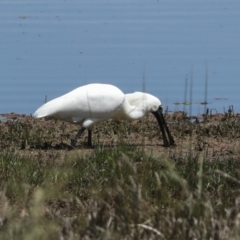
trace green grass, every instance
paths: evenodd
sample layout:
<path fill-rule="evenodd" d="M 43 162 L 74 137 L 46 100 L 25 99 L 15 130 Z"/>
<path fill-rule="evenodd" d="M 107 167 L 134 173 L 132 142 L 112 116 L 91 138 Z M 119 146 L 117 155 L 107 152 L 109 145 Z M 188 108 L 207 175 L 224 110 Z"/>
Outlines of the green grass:
<path fill-rule="evenodd" d="M 80 142 L 77 150 L 68 151 L 63 143 L 68 141 L 69 137 L 75 133 L 76 129 L 58 122 L 42 120 L 38 121 L 28 118 L 14 122 L 8 122 L 1 125 L 0 156 L 0 239 L 141 239 L 240 239 L 240 181 L 239 177 L 240 163 L 236 144 L 239 137 L 239 117 L 226 115 L 216 123 L 211 124 L 211 120 L 215 116 L 207 116 L 206 123 L 200 124 L 191 123 L 173 115 L 171 129 L 178 142 L 192 140 L 192 144 L 195 148 L 184 149 L 174 148 L 168 151 L 164 151 L 159 146 L 151 147 L 158 138 L 155 122 L 150 119 L 142 120 L 138 124 L 127 124 L 108 122 L 97 127 L 94 133 L 95 150 L 82 147 L 83 138 Z M 211 141 L 220 138 L 216 143 L 229 142 L 234 152 L 210 148 Z M 134 144 L 134 140 L 139 140 L 140 144 Z M 196 147 L 199 142 L 203 145 Z M 145 142 L 150 146 L 146 147 Z"/>
<path fill-rule="evenodd" d="M 184 159 L 178 159 L 176 155 L 171 158 L 164 155 L 155 156 L 150 153 L 144 152 L 141 148 L 129 147 L 123 145 L 112 149 L 97 149 L 95 153 L 85 157 L 78 154 L 72 155 L 59 165 L 53 162 L 47 164 L 38 159 L 21 157 L 16 154 L 3 152 L 0 155 L 0 203 L 1 201 L 0 216 L 1 221 L 0 234 L 0 239 L 59 239 L 62 235 L 64 239 L 126 239 L 223 239 L 237 239 L 239 235 L 239 195 L 240 183 L 238 179 L 240 162 L 232 159 L 224 160 L 208 161 L 207 157 L 193 156 L 189 155 Z"/>

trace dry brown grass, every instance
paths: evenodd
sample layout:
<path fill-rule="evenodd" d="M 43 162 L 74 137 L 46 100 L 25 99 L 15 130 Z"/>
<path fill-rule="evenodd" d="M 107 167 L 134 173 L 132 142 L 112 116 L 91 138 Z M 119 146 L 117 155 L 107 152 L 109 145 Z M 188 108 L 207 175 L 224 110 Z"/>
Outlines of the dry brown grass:
<path fill-rule="evenodd" d="M 160 131 L 155 119 L 150 116 L 134 122 L 114 122 L 110 121 L 98 124 L 93 133 L 94 148 L 86 147 L 87 135 L 80 139 L 75 149 L 70 148 L 70 139 L 78 131 L 78 126 L 45 119 L 36 120 L 29 116 L 13 114 L 4 115 L 10 120 L 0 123 L 0 239 L 204 239 L 236 239 L 240 237 L 239 226 L 240 204 L 239 198 L 240 186 L 239 173 L 240 169 L 239 150 L 240 123 L 238 114 L 229 113 L 204 116 L 190 120 L 181 111 L 164 116 L 178 146 L 164 149 Z"/>

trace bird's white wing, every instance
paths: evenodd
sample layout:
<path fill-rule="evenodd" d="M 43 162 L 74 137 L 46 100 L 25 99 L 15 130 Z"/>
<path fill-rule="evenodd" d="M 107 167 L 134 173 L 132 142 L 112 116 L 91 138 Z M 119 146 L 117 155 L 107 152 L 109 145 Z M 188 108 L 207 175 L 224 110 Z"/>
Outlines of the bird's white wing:
<path fill-rule="evenodd" d="M 106 84 L 90 84 L 78 88 L 64 95 L 50 101 L 42 106 L 34 113 L 34 117 L 39 118 L 48 116 L 54 118 L 59 119 L 70 122 L 82 122 L 85 118 L 92 119 L 97 119 L 102 120 L 111 118 L 121 107 L 124 100 L 124 95 L 121 90 L 116 87 L 112 85 Z"/>

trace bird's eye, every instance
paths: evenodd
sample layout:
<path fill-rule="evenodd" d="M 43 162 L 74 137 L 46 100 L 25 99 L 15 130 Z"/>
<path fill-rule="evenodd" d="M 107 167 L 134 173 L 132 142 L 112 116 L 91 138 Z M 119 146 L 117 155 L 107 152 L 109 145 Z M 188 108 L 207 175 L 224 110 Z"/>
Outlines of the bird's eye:
<path fill-rule="evenodd" d="M 154 112 L 158 110 L 159 107 L 157 105 L 153 105 L 152 108 L 153 113 Z"/>

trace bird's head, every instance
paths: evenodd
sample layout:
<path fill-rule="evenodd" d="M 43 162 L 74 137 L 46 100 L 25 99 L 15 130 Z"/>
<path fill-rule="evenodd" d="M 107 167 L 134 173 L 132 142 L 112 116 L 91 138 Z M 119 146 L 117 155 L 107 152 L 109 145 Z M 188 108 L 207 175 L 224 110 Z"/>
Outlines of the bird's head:
<path fill-rule="evenodd" d="M 170 132 L 166 123 L 162 112 L 163 110 L 161 102 L 158 98 L 150 94 L 144 93 L 143 96 L 144 100 L 142 102 L 143 106 L 143 110 L 144 108 L 146 112 L 151 112 L 155 116 L 157 120 L 159 125 L 162 132 L 163 139 L 164 145 L 165 147 L 174 146 L 175 144 L 175 142 Z"/>
<path fill-rule="evenodd" d="M 145 105 L 145 108 L 147 112 L 153 112 L 151 113 L 158 111 L 159 107 L 163 106 L 162 105 L 160 100 L 156 97 L 150 94 L 146 93 L 144 93 L 144 98 L 145 98 L 143 102 L 143 105 Z"/>

